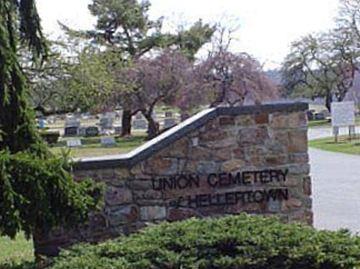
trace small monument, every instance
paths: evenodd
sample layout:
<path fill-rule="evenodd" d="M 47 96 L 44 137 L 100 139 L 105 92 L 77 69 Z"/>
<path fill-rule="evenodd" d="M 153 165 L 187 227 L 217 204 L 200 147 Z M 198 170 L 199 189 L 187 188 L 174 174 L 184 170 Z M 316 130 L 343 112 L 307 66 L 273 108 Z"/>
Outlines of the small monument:
<path fill-rule="evenodd" d="M 67 147 L 71 148 L 83 146 L 82 145 L 81 139 L 70 139 L 68 140 L 67 141 Z"/>
<path fill-rule="evenodd" d="M 148 128 L 148 124 L 144 117 L 143 117 L 141 113 L 139 113 L 135 115 L 135 119 L 132 124 L 134 129 L 139 130 L 143 130 Z"/>
<path fill-rule="evenodd" d="M 120 125 L 114 125 L 114 132 L 116 135 L 120 135 L 122 131 L 122 126 Z"/>
<path fill-rule="evenodd" d="M 85 136 L 90 137 L 98 136 L 99 134 L 99 128 L 96 126 L 88 126 L 90 127 L 86 127 L 85 132 Z"/>
<path fill-rule="evenodd" d="M 78 134 L 78 132 L 79 128 L 75 126 L 71 126 L 69 127 L 65 127 L 64 132 L 64 136 L 77 136 Z"/>
<path fill-rule="evenodd" d="M 79 129 L 81 125 L 80 120 L 77 118 L 75 118 L 71 117 L 73 118 L 69 118 L 65 121 L 65 125 L 64 134 L 66 136 L 77 136 L 79 132 Z"/>
<path fill-rule="evenodd" d="M 106 137 L 101 137 L 101 144 L 104 146 L 112 146 L 116 145 L 116 141 L 115 141 L 114 137 L 110 136 Z"/>
<path fill-rule="evenodd" d="M 164 129 L 168 129 L 176 125 L 177 123 L 175 117 L 173 116 L 173 112 L 169 111 L 166 111 L 165 114 L 164 125 Z"/>
<path fill-rule="evenodd" d="M 105 130 L 103 129 L 111 129 L 113 128 L 114 118 L 112 117 L 105 116 L 100 119 L 100 123 L 99 124 L 101 128 L 101 129 Z"/>

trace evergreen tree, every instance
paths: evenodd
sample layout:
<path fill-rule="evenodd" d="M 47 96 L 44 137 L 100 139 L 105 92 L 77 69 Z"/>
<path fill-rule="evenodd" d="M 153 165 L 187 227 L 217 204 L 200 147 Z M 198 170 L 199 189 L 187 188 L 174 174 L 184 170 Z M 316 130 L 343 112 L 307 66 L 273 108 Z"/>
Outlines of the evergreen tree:
<path fill-rule="evenodd" d="M 0 0 L 0 7 L 0 144 L 0 235 L 6 235 L 13 237 L 20 231 L 24 231 L 27 236 L 34 235 L 45 232 L 57 225 L 72 225 L 86 219 L 88 211 L 95 208 L 101 196 L 100 187 L 88 180 L 78 183 L 74 182 L 68 171 L 69 167 L 66 159 L 53 157 L 38 134 L 34 125 L 34 116 L 27 103 L 27 86 L 25 77 L 19 63 L 18 52 L 20 42 L 29 49 L 34 61 L 41 61 L 47 56 L 47 46 L 41 31 L 40 20 L 36 9 L 35 0 Z"/>

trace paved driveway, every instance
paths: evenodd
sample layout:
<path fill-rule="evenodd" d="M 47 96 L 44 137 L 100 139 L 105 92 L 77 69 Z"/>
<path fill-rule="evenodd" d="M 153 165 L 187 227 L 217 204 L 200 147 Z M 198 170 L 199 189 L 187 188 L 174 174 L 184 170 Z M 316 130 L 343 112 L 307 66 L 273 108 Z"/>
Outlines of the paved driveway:
<path fill-rule="evenodd" d="M 355 232 L 360 232 L 360 156 L 356 156 L 344 154 L 328 152 L 315 149 L 309 149 L 312 179 L 313 199 L 314 223 L 316 228 L 333 230 L 341 228 L 347 228 Z"/>
<path fill-rule="evenodd" d="M 313 198 L 314 224 L 316 228 L 323 229 L 336 230 L 340 228 L 347 228 L 354 232 L 360 232 L 360 156 L 329 152 L 310 148 L 309 151 L 311 167 Z M 331 135 L 331 128 L 317 128 L 315 129 L 310 129 L 308 135 L 310 139 L 326 137 Z"/>

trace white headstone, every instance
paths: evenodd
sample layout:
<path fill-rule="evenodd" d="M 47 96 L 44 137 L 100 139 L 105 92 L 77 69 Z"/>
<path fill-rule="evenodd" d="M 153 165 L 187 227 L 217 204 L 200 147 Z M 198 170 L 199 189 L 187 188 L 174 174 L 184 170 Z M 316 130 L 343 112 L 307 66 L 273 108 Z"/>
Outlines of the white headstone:
<path fill-rule="evenodd" d="M 114 118 L 110 117 L 104 117 L 100 119 L 100 125 L 102 129 L 112 129 L 113 127 Z"/>
<path fill-rule="evenodd" d="M 135 119 L 132 124 L 134 129 L 138 129 L 136 130 L 143 129 L 147 129 L 148 125 L 146 120 L 144 119 Z"/>
<path fill-rule="evenodd" d="M 139 120 L 143 119 L 143 115 L 141 113 L 137 113 L 135 116 L 136 121 L 137 120 Z"/>
<path fill-rule="evenodd" d="M 113 118 L 113 120 L 116 116 L 116 112 L 107 112 L 106 114 L 105 112 L 105 117 L 108 118 Z"/>
<path fill-rule="evenodd" d="M 86 128 L 88 127 L 80 127 L 78 130 L 78 135 L 81 136 L 85 136 L 86 134 Z"/>
<path fill-rule="evenodd" d="M 122 126 L 120 125 L 114 125 L 114 133 L 117 134 L 121 134 L 122 130 Z"/>
<path fill-rule="evenodd" d="M 116 144 L 116 142 L 114 138 L 115 137 L 110 137 L 111 136 L 107 137 L 101 137 L 101 144 L 104 146 L 112 146 Z"/>
<path fill-rule="evenodd" d="M 79 128 L 81 124 L 79 119 L 77 118 L 71 117 L 73 118 L 68 118 L 65 122 L 65 128 L 70 127 L 75 127 Z"/>
<path fill-rule="evenodd" d="M 167 129 L 172 127 L 176 125 L 176 120 L 173 118 L 165 118 L 164 121 L 164 128 Z"/>
<path fill-rule="evenodd" d="M 67 147 L 80 147 L 82 144 L 80 139 L 69 139 L 71 140 L 67 140 Z"/>
<path fill-rule="evenodd" d="M 332 126 L 335 127 L 346 127 L 355 125 L 355 105 L 353 101 L 348 101 L 344 102 L 334 102 L 331 104 L 331 108 Z"/>

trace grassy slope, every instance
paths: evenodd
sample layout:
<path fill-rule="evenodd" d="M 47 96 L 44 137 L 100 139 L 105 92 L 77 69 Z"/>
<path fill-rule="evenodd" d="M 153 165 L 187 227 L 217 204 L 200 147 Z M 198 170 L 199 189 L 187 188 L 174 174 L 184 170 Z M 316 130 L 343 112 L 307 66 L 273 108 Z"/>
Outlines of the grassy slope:
<path fill-rule="evenodd" d="M 310 128 L 313 127 L 321 127 L 319 126 L 324 127 L 331 126 L 331 123 L 327 120 L 312 120 L 314 121 L 310 121 L 309 120 L 308 125 Z"/>
<path fill-rule="evenodd" d="M 113 146 L 102 146 L 99 142 L 100 138 L 85 138 L 83 142 L 83 146 L 76 148 L 69 149 L 63 146 L 57 146 L 50 149 L 56 154 L 60 154 L 64 150 L 70 150 L 70 157 L 81 157 L 100 156 L 126 153 L 134 149 L 144 143 L 145 136 L 134 136 L 129 138 L 121 138 L 116 140 L 117 144 Z"/>
<path fill-rule="evenodd" d="M 350 154 L 360 155 L 360 140 L 358 139 L 350 141 L 349 140 L 348 141 L 346 136 L 343 136 L 339 138 L 339 142 L 337 143 L 336 144 L 333 137 L 320 139 L 309 141 L 309 146 L 311 147 L 320 149 L 328 151 L 338 152 Z"/>
<path fill-rule="evenodd" d="M 308 122 L 308 126 L 311 128 L 312 127 L 331 127 L 331 121 L 327 120 L 313 120 Z M 360 116 L 357 116 L 356 119 L 356 125 L 360 125 Z"/>

